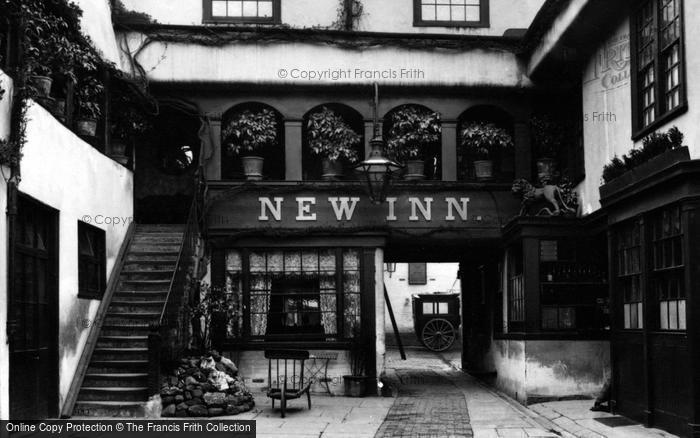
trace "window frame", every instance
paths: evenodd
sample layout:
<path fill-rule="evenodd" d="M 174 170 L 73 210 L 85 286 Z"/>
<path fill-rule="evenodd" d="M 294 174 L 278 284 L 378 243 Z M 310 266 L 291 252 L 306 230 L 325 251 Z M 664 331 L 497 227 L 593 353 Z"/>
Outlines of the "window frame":
<path fill-rule="evenodd" d="M 77 247 L 78 265 L 78 298 L 89 299 L 102 299 L 104 295 L 106 288 L 106 234 L 104 230 L 82 221 L 78 221 Z M 89 256 L 80 253 L 80 242 L 81 236 L 84 231 L 91 233 L 96 243 L 96 248 L 97 256 Z M 99 275 L 98 282 L 98 290 L 92 290 L 88 288 L 86 276 L 88 272 L 82 268 L 87 264 L 97 267 Z"/>
<path fill-rule="evenodd" d="M 662 111 L 665 104 L 664 67 L 661 63 L 665 49 L 659 49 L 659 43 L 662 32 L 659 28 L 660 4 L 660 0 L 647 0 L 632 10 L 630 20 L 631 66 L 630 64 L 632 104 L 632 140 L 637 141 L 684 113 L 688 111 L 687 89 L 685 27 L 684 0 L 673 0 L 679 2 L 679 24 L 680 28 L 678 40 L 679 48 L 679 105 L 671 110 Z M 642 120 L 643 113 L 640 109 L 640 95 L 641 89 L 639 82 L 641 77 L 639 73 L 638 38 L 638 18 L 640 13 L 650 2 L 654 5 L 654 20 L 651 27 L 654 29 L 653 69 L 655 81 L 653 87 L 654 96 L 655 120 L 645 127 Z"/>
<path fill-rule="evenodd" d="M 434 20 L 424 20 L 422 17 L 422 0 L 413 0 L 414 9 L 413 13 L 414 17 L 413 24 L 414 27 L 459 27 L 482 28 L 486 28 L 490 27 L 490 11 L 489 0 L 480 0 L 480 21 L 456 21 Z"/>
<path fill-rule="evenodd" d="M 272 0 L 272 17 L 221 17 L 213 16 L 212 11 L 212 0 L 203 0 L 203 23 L 206 24 L 220 23 L 243 24 L 281 24 L 281 0 Z"/>

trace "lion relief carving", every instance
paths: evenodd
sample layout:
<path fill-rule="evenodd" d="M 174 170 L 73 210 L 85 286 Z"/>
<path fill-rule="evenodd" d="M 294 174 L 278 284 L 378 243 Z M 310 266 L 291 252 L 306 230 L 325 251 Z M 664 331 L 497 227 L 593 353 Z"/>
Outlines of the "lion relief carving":
<path fill-rule="evenodd" d="M 538 211 L 537 216 L 556 216 L 568 213 L 576 213 L 576 209 L 571 206 L 566 202 L 565 198 L 570 198 L 572 194 L 568 193 L 564 196 L 562 188 L 556 185 L 550 184 L 546 184 L 542 187 L 536 187 L 524 179 L 518 179 L 513 182 L 512 190 L 513 194 L 522 197 L 520 216 L 525 215 L 535 203 L 543 202 L 547 205 Z"/>

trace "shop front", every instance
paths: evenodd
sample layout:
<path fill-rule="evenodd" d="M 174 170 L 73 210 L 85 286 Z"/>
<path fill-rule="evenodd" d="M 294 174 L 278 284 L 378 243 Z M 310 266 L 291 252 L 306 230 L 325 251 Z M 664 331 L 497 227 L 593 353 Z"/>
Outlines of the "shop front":
<path fill-rule="evenodd" d="M 343 390 L 343 376 L 351 373 L 352 354 L 357 355 L 356 345 L 361 345 L 363 373 L 371 382 L 380 382 L 384 368 L 385 338 L 385 326 L 384 263 L 386 254 L 394 260 L 406 260 L 418 253 L 426 260 L 453 258 L 457 262 L 460 253 L 479 252 L 479 248 L 498 247 L 503 223 L 517 212 L 517 201 L 510 193 L 509 187 L 461 184 L 401 184 L 392 188 L 386 202 L 373 205 L 358 184 L 317 183 L 309 184 L 211 182 L 209 186 L 208 243 L 211 248 L 211 286 L 223 291 L 229 305 L 224 329 L 217 329 L 212 344 L 232 357 L 254 388 L 267 386 L 267 362 L 264 358 L 264 350 L 278 348 L 300 348 L 310 351 L 312 368 L 322 367 L 323 381 L 317 381 L 314 390 L 340 394 Z M 370 384 L 370 392 L 376 392 L 376 385 Z"/>

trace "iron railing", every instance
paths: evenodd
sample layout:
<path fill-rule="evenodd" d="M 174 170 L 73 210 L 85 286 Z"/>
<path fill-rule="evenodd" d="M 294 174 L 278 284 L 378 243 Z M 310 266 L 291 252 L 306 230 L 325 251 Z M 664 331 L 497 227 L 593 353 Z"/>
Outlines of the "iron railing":
<path fill-rule="evenodd" d="M 198 292 L 197 281 L 199 277 L 199 263 L 203 250 L 203 238 L 205 230 L 204 217 L 204 201 L 206 193 L 206 181 L 203 177 L 203 173 L 200 168 L 195 174 L 194 195 L 185 226 L 173 276 L 169 288 L 167 298 L 159 319 L 150 325 L 149 342 L 149 387 L 151 395 L 159 393 L 161 367 L 178 359 L 190 344 L 190 304 L 194 296 Z"/>

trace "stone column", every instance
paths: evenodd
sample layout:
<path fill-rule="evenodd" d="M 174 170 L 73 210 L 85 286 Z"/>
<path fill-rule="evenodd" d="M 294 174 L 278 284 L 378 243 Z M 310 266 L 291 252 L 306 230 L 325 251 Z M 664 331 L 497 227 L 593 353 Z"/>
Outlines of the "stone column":
<path fill-rule="evenodd" d="M 301 181 L 303 173 L 302 172 L 302 120 L 286 120 L 284 125 L 285 129 L 285 165 L 286 169 L 285 178 L 288 181 Z"/>
<path fill-rule="evenodd" d="M 453 120 L 446 120 L 442 122 L 442 133 L 441 140 L 442 181 L 457 181 L 457 122 Z"/>

